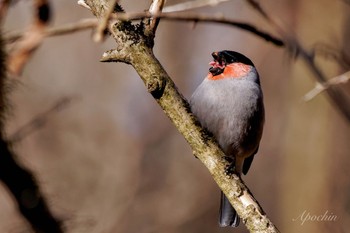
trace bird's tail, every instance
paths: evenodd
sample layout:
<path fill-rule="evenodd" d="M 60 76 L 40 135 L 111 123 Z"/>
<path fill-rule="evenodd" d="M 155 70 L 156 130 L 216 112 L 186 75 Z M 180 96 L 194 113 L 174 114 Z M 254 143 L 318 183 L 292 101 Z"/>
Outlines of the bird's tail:
<path fill-rule="evenodd" d="M 227 226 L 236 227 L 238 226 L 240 221 L 239 217 L 227 198 L 226 197 L 222 191 L 221 193 L 221 203 L 220 208 L 219 223 L 220 227 L 225 227 Z"/>

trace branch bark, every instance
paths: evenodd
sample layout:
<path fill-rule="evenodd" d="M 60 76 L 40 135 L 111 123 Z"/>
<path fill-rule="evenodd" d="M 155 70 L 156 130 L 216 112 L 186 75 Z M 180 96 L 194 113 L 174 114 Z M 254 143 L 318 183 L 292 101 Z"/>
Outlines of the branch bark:
<path fill-rule="evenodd" d="M 148 91 L 155 99 L 176 127 L 185 138 L 191 147 L 195 156 L 205 165 L 218 185 L 225 194 L 232 204 L 250 232 L 279 232 L 274 225 L 268 218 L 243 181 L 236 175 L 229 176 L 225 173 L 226 167 L 230 165 L 224 158 L 224 154 L 217 144 L 214 138 L 208 135 L 206 131 L 202 129 L 198 121 L 192 114 L 188 103 L 178 91 L 174 83 L 154 55 L 152 50 L 153 44 L 153 36 L 145 34 L 146 25 L 141 24 L 136 26 L 127 21 L 117 21 L 110 24 L 108 28 L 118 44 L 117 49 L 106 52 L 103 56 L 102 61 L 109 62 L 114 61 L 127 63 L 133 66 L 145 84 Z M 108 7 L 108 1 L 104 0 L 84 0 L 89 7 L 94 15 L 99 18 L 103 17 Z"/>

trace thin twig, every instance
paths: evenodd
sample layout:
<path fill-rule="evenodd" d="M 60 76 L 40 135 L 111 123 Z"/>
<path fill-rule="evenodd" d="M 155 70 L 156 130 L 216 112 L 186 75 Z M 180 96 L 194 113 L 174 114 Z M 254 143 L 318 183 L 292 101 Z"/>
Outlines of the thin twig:
<path fill-rule="evenodd" d="M 35 19 L 33 23 L 29 27 L 20 41 L 16 46 L 14 51 L 8 56 L 8 69 L 11 75 L 17 76 L 21 74 L 25 65 L 29 59 L 36 50 L 41 44 L 44 38 L 44 32 L 47 25 L 50 19 L 50 11 L 49 2 L 46 0 L 36 0 L 34 5 L 36 10 Z"/>
<path fill-rule="evenodd" d="M 196 0 L 194 1 L 190 1 L 169 6 L 165 7 L 164 6 L 163 12 L 170 12 L 185 11 L 203 7 L 210 6 L 215 6 L 219 4 L 220 3 L 229 1 L 231 0 Z"/>
<path fill-rule="evenodd" d="M 150 4 L 149 13 L 152 15 L 157 15 L 161 13 L 165 2 L 165 0 L 153 0 L 151 6 Z M 155 33 L 159 22 L 159 18 L 150 18 L 149 30 L 154 34 Z"/>
<path fill-rule="evenodd" d="M 250 24 L 243 22 L 238 21 L 231 19 L 229 19 L 222 15 L 212 15 L 200 13 L 192 12 L 185 12 L 165 13 L 161 13 L 157 15 L 153 15 L 148 12 L 144 12 L 142 13 L 130 13 L 118 14 L 114 19 L 123 20 L 135 20 L 145 18 L 153 17 L 167 20 L 184 21 L 204 22 L 211 23 L 216 23 L 233 26 L 234 27 L 250 32 L 259 37 L 267 41 L 272 43 L 277 46 L 283 46 L 285 42 L 273 36 L 268 33 L 261 30 Z"/>
<path fill-rule="evenodd" d="M 261 3 L 259 3 L 255 0 L 245 0 L 257 11 L 266 19 L 274 24 L 274 20 L 272 20 L 268 14 L 266 14 L 268 13 L 264 11 L 260 4 Z"/>
<path fill-rule="evenodd" d="M 303 98 L 304 101 L 309 101 L 316 97 L 319 94 L 324 91 L 331 86 L 347 83 L 350 79 L 350 71 L 335 77 L 331 79 L 325 83 L 321 84 L 320 83 L 316 83 L 315 87 L 306 94 L 305 95 Z"/>
<path fill-rule="evenodd" d="M 320 55 L 324 57 L 325 58 L 329 58 L 334 60 L 335 61 L 345 69 L 345 70 L 350 69 L 350 59 L 345 53 L 345 52 L 339 49 L 337 49 L 328 44 L 322 43 L 318 43 L 314 45 L 312 53 L 313 57 L 314 55 L 314 60 L 316 55 Z"/>
<path fill-rule="evenodd" d="M 86 19 L 83 19 L 73 23 L 69 23 L 64 25 L 59 26 L 46 29 L 45 32 L 45 36 L 48 37 L 55 36 L 59 36 L 69 34 L 80 31 L 95 28 L 98 24 L 98 20 L 95 18 L 90 18 Z M 23 31 L 15 31 L 17 32 L 13 32 L 7 33 L 4 37 L 5 44 L 6 43 L 12 43 L 18 40 L 22 37 L 23 37 L 24 33 Z"/>
<path fill-rule="evenodd" d="M 86 4 L 84 0 L 78 0 L 77 4 L 89 10 L 91 10 L 91 8 Z"/>
<path fill-rule="evenodd" d="M 118 0 L 112 0 L 110 4 L 110 6 L 106 12 L 106 14 L 101 18 L 100 22 L 97 27 L 93 37 L 93 40 L 96 42 L 102 42 L 105 37 L 105 31 L 107 27 L 107 25 L 111 16 L 114 11 L 116 4 L 120 1 Z"/>
<path fill-rule="evenodd" d="M 65 97 L 56 102 L 51 108 L 40 114 L 35 117 L 23 126 L 16 130 L 12 135 L 7 138 L 7 141 L 11 143 L 12 144 L 16 143 L 22 140 L 29 135 L 35 131 L 43 127 L 47 122 L 49 118 L 49 116 L 67 107 L 67 105 L 71 103 L 72 97 Z"/>
<path fill-rule="evenodd" d="M 9 5 L 11 1 L 12 0 L 2 0 L 0 4 L 0 23 L 2 23 L 5 16 L 9 7 Z"/>
<path fill-rule="evenodd" d="M 284 46 L 284 42 L 268 33 L 256 28 L 256 27 L 247 23 L 229 19 L 222 15 L 211 15 L 199 13 L 182 12 L 172 13 L 161 13 L 157 15 L 153 15 L 148 12 L 138 12 L 134 13 L 121 13 L 112 16 L 113 19 L 125 21 L 126 20 L 139 20 L 139 19 L 155 17 L 167 20 L 182 21 L 191 21 L 198 22 L 217 23 L 232 26 L 250 32 L 259 37 L 267 41 L 272 43 L 277 46 Z M 49 29 L 45 32 L 47 36 L 51 36 L 62 35 L 81 30 L 90 29 L 96 27 L 98 23 L 96 19 L 84 19 L 84 20 L 66 25 L 54 28 Z M 4 40 L 8 43 L 18 39 L 24 34 L 22 33 L 17 32 L 6 35 Z"/>

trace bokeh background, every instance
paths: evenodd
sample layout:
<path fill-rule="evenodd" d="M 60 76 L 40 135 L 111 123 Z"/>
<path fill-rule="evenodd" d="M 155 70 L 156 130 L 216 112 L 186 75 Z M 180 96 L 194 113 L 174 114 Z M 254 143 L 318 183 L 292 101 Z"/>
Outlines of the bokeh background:
<path fill-rule="evenodd" d="M 23 74 L 12 88 L 9 97 L 12 106 L 7 121 L 7 132 L 8 138 L 35 117 L 49 109 L 62 98 L 71 98 L 70 102 L 58 111 L 48 115 L 45 124 L 14 144 L 19 163 L 32 171 L 36 176 L 54 214 L 64 221 L 67 232 L 105 233 L 202 232 L 247 232 L 243 224 L 237 229 L 219 228 L 217 224 L 219 201 L 219 190 L 204 166 L 191 153 L 191 149 L 146 90 L 136 72 L 128 65 L 117 63 L 100 63 L 99 59 L 105 50 L 117 47 L 112 38 L 101 44 L 93 43 L 90 30 L 70 35 L 48 38 L 27 65 Z M 298 59 L 293 59 L 284 48 L 278 48 L 248 33 L 232 27 L 206 23 L 172 22 L 162 20 L 156 35 L 155 54 L 184 95 L 188 99 L 207 73 L 211 52 L 226 49 L 239 51 L 251 58 L 260 72 L 266 107 L 266 124 L 259 152 L 248 175 L 243 178 L 272 220 L 282 232 L 347 232 L 350 227 L 350 125 L 331 103 L 324 93 L 307 103 L 301 98 L 316 85 L 314 79 L 306 64 Z M 279 1 L 265 0 L 260 3 L 268 13 L 279 18 L 298 39 L 310 50 L 316 45 L 325 45 L 350 56 L 350 5 L 348 1 L 334 0 L 283 0 Z M 243 1 L 226 1 L 214 7 L 201 8 L 195 11 L 215 14 L 221 13 L 228 17 L 251 23 L 274 34 L 271 27 L 250 7 Z M 19 213 L 11 195 L 4 185 L 0 182 L 0 232 L 7 233 L 30 232 L 29 226 Z M 53 17 L 52 27 L 93 16 L 89 11 L 77 5 L 75 0 L 52 1 Z M 23 29 L 32 21 L 32 1 L 19 1 L 9 12 L 4 26 L 5 32 Z M 333 77 L 347 71 L 329 56 L 318 56 L 317 63 L 327 77 Z M 142 11 L 148 7 L 150 1 L 120 1 L 126 11 Z M 335 221 L 300 221 L 303 214 L 313 216 L 328 215 Z M 349 93 L 350 85 L 344 83 L 343 88 Z M 182 1 L 168 0 L 168 6 Z"/>

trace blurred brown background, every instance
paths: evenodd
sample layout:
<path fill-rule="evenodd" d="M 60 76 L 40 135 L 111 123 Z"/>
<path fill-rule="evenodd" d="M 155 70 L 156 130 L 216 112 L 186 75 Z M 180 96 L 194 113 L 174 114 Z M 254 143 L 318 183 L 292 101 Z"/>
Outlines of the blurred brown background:
<path fill-rule="evenodd" d="M 12 106 L 7 122 L 7 135 L 11 135 L 37 115 L 47 110 L 64 97 L 71 97 L 72 101 L 61 110 L 49 115 L 46 124 L 14 145 L 14 150 L 18 153 L 20 163 L 34 172 L 54 214 L 64 221 L 68 233 L 89 232 L 93 233 L 210 232 L 247 232 L 243 224 L 237 229 L 221 229 L 217 224 L 219 201 L 219 191 L 206 169 L 191 153 L 189 146 L 147 92 L 135 71 L 128 65 L 117 63 L 99 63 L 102 52 L 117 46 L 111 38 L 102 44 L 92 43 L 90 30 L 65 36 L 47 38 L 26 67 L 19 83 L 11 90 L 10 97 Z M 316 85 L 311 73 L 303 61 L 290 59 L 284 48 L 278 48 L 248 33 L 231 27 L 213 24 L 171 22 L 162 20 L 156 38 L 155 53 L 182 93 L 188 98 L 207 73 L 211 52 L 226 49 L 239 51 L 251 58 L 259 70 L 265 96 L 266 116 L 265 129 L 259 152 L 248 175 L 243 178 L 267 213 L 282 232 L 347 232 L 350 227 L 350 129 L 349 124 L 334 108 L 324 93 L 307 103 L 301 98 Z M 307 48 L 311 48 L 316 44 L 325 43 L 350 56 L 350 6 L 348 2 L 339 0 L 282 1 L 264 0 L 262 5 L 266 11 L 282 20 Z M 9 233 L 29 232 L 28 225 L 19 214 L 12 197 L 0 182 L 0 232 Z M 243 1 L 228 1 L 213 8 L 207 7 L 196 11 L 210 13 L 219 12 L 229 17 L 249 22 L 260 28 L 272 31 L 268 24 Z M 60 25 L 93 16 L 87 10 L 78 6 L 74 0 L 51 1 L 54 17 L 53 25 Z M 5 32 L 24 28 L 31 21 L 31 1 L 20 1 L 10 11 L 5 23 Z M 321 57 L 316 61 L 328 77 L 333 77 L 346 71 L 331 59 Z M 149 1 L 120 1 L 127 11 L 142 11 L 149 6 Z M 325 214 L 336 217 L 334 221 L 301 221 L 300 217 L 303 213 L 317 216 Z M 168 0 L 167 6 L 182 1 Z M 343 86 L 349 92 L 350 88 L 348 84 Z"/>

